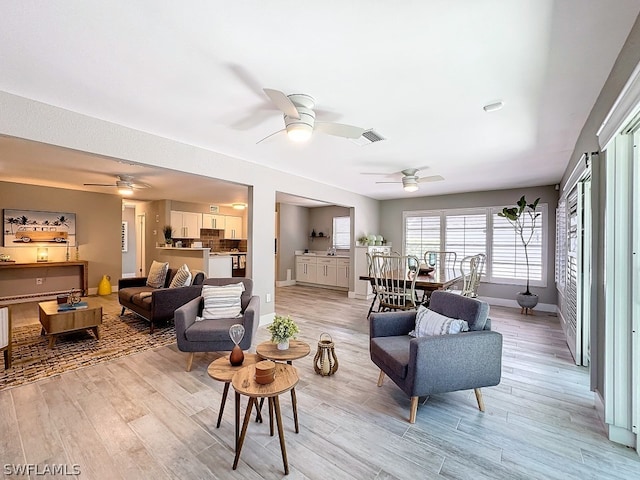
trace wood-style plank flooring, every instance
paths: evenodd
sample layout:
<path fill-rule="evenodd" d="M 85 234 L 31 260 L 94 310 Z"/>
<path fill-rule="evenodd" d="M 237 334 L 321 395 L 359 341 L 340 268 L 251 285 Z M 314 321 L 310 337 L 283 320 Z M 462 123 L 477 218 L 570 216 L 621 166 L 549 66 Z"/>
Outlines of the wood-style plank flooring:
<path fill-rule="evenodd" d="M 443 478 L 478 479 L 640 479 L 640 459 L 633 450 L 608 441 L 594 408 L 593 396 L 588 387 L 588 370 L 574 365 L 556 317 L 543 313 L 524 317 L 515 309 L 492 307 L 493 328 L 504 335 L 503 374 L 501 385 L 483 390 L 487 412 L 479 413 L 472 390 L 422 398 L 415 425 L 408 424 L 409 400 L 388 378 L 382 388 L 375 387 L 379 372 L 369 359 L 366 313 L 370 302 L 345 298 L 345 293 L 309 287 L 283 287 L 276 290 L 277 313 L 290 315 L 300 324 L 300 338 L 311 344 L 311 356 L 294 362 L 302 379 L 296 389 L 301 433 L 294 434 L 290 395 L 281 397 L 290 470 L 289 479 L 420 479 Z M 233 471 L 234 414 L 232 396 L 227 403 L 221 427 L 215 429 L 223 384 L 208 378 L 206 367 L 218 354 L 196 354 L 192 372 L 185 372 L 186 356 L 173 345 L 0 392 L 0 459 L 2 464 L 79 465 L 81 479 L 276 479 L 284 476 L 277 434 L 270 438 L 268 425 L 251 422 L 237 471 Z M 328 332 L 334 340 L 340 368 L 333 377 L 321 377 L 313 371 L 313 359 L 320 333 Z M 14 323 L 38 322 L 35 303 L 14 308 Z M 102 297 L 108 311 L 119 312 L 116 296 Z M 269 339 L 266 327 L 259 327 L 257 342 Z"/>

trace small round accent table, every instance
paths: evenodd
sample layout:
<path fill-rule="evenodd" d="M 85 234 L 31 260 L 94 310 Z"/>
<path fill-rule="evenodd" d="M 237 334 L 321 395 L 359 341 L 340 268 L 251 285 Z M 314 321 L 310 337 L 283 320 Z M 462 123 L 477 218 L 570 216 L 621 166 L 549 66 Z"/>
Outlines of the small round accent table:
<path fill-rule="evenodd" d="M 241 369 L 233 376 L 232 383 L 237 395 L 244 395 L 249 397 L 249 402 L 245 414 L 241 432 L 237 446 L 233 466 L 235 471 L 239 460 L 253 406 L 257 406 L 257 399 L 268 399 L 270 411 L 275 410 L 275 414 L 285 474 L 289 473 L 284 434 L 279 399 L 279 395 L 293 389 L 300 379 L 294 366 L 277 362 L 274 381 L 268 384 L 258 384 L 255 380 L 255 365 L 250 365 Z M 294 403 L 293 407 L 296 412 L 296 404 Z"/>
<path fill-rule="evenodd" d="M 289 344 L 289 348 L 285 350 L 279 350 L 276 345 L 270 341 L 266 341 L 261 343 L 256 346 L 256 353 L 264 359 L 280 362 L 285 362 L 291 366 L 293 360 L 297 360 L 305 357 L 309 355 L 311 350 L 310 345 L 303 341 L 294 339 L 290 339 Z M 293 411 L 294 415 L 295 432 L 299 434 L 299 428 L 297 410 L 295 407 Z M 296 397 L 295 388 L 291 388 L 292 405 L 296 405 L 297 402 Z M 261 401 L 260 408 L 263 406 Z"/>
<path fill-rule="evenodd" d="M 244 353 L 244 360 L 242 365 L 238 366 L 233 366 L 230 364 L 229 355 L 224 356 L 212 361 L 208 367 L 207 372 L 211 378 L 225 383 L 224 389 L 217 421 L 216 428 L 220 427 L 221 421 L 223 414 L 230 384 L 234 375 L 241 369 L 254 364 L 261 359 L 256 354 L 250 353 Z M 237 447 L 239 436 L 240 412 L 239 396 L 235 396 L 235 442 Z"/>
<path fill-rule="evenodd" d="M 305 357 L 310 354 L 310 345 L 303 341 L 294 339 L 290 339 L 289 343 L 290 347 L 286 350 L 278 350 L 277 345 L 269 341 L 262 342 L 256 346 L 256 353 L 264 359 L 283 362 L 287 362 L 288 364 L 292 364 L 292 361 Z"/>

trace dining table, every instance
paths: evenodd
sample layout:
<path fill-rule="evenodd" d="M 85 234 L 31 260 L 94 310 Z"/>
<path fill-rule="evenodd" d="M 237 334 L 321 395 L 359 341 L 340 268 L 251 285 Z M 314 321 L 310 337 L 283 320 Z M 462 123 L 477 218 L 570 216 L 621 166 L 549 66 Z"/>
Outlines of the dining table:
<path fill-rule="evenodd" d="M 444 268 L 440 269 L 436 269 L 426 272 L 421 269 L 416 278 L 415 285 L 415 289 L 423 291 L 422 302 L 423 304 L 433 291 L 447 289 L 463 280 L 463 274 L 459 269 L 451 268 Z M 376 277 L 368 275 L 360 275 L 359 280 L 369 281 L 375 290 Z M 374 296 L 372 306 L 376 298 Z"/>

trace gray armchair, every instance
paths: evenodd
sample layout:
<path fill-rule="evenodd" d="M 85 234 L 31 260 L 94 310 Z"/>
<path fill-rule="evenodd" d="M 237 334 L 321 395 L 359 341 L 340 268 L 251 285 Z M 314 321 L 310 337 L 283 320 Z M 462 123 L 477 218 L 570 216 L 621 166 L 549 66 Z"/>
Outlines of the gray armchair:
<path fill-rule="evenodd" d="M 491 331 L 491 322 L 488 317 L 489 307 L 485 302 L 443 291 L 434 291 L 431 296 L 429 308 L 442 315 L 468 321 L 470 332 L 415 338 L 407 334 L 415 327 L 416 311 L 374 313 L 370 314 L 370 359 L 381 369 L 377 386 L 382 385 L 385 374 L 411 398 L 409 422 L 415 423 L 419 396 L 470 389 L 474 389 L 479 409 L 484 412 L 484 405 L 480 388 L 499 384 L 501 377 L 502 335 Z"/>
<path fill-rule="evenodd" d="M 242 324 L 245 328 L 245 335 L 239 345 L 244 351 L 250 348 L 256 333 L 260 318 L 259 310 L 260 304 L 260 297 L 252 295 L 253 280 L 247 278 L 235 277 L 233 278 L 210 278 L 205 280 L 203 285 L 225 285 L 243 282 L 246 290 L 241 295 L 242 316 L 237 318 L 196 321 L 196 316 L 201 316 L 204 302 L 201 295 L 176 310 L 174 318 L 178 350 L 189 353 L 187 361 L 187 371 L 191 370 L 193 360 L 195 352 L 231 351 L 234 345 L 229 335 L 229 328 L 234 324 Z"/>

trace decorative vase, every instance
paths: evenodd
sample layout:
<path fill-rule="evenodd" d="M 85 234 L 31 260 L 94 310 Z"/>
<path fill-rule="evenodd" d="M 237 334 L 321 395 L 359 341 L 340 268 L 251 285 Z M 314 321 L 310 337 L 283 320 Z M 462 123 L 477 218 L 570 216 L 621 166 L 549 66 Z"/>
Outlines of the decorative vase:
<path fill-rule="evenodd" d="M 283 341 L 277 343 L 277 349 L 280 350 L 285 350 L 289 349 L 289 339 L 287 339 Z"/>
<path fill-rule="evenodd" d="M 240 347 L 240 346 L 236 344 L 233 348 L 230 355 L 229 360 L 230 358 L 230 364 L 233 366 L 241 366 L 244 360 L 244 355 L 243 351 Z"/>
<path fill-rule="evenodd" d="M 112 288 L 110 282 L 110 276 L 108 275 L 103 275 L 103 276 L 98 286 L 98 295 L 108 295 L 112 293 Z"/>
<path fill-rule="evenodd" d="M 318 345 L 318 349 L 314 358 L 314 368 L 315 372 L 323 376 L 328 376 L 334 374 L 338 368 L 338 360 L 335 352 L 334 343 L 331 337 L 328 333 L 321 333 Z"/>

